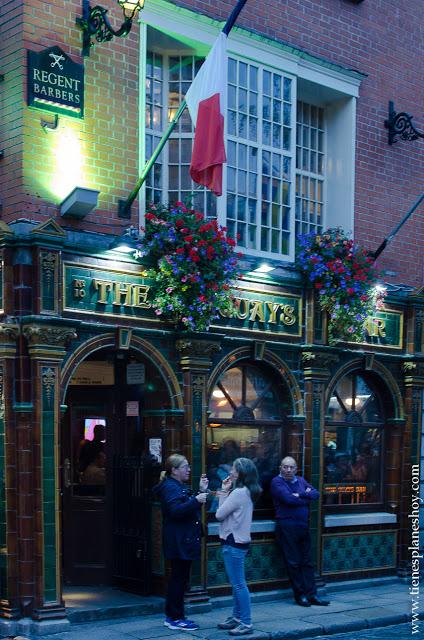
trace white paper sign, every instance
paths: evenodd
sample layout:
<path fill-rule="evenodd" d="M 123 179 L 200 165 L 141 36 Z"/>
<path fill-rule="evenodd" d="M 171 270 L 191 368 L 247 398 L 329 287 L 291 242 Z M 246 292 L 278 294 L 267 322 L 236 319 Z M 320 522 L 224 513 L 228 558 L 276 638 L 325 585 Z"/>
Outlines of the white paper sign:
<path fill-rule="evenodd" d="M 137 401 L 127 401 L 126 404 L 126 416 L 135 416 L 135 417 L 139 416 L 139 402 Z"/>
<path fill-rule="evenodd" d="M 162 440 L 159 438 L 150 438 L 149 441 L 149 453 L 156 458 L 159 463 L 163 462 L 162 461 Z"/>
<path fill-rule="evenodd" d="M 144 384 L 145 380 L 145 365 L 142 363 L 132 363 L 127 365 L 126 372 L 126 380 L 127 384 Z"/>

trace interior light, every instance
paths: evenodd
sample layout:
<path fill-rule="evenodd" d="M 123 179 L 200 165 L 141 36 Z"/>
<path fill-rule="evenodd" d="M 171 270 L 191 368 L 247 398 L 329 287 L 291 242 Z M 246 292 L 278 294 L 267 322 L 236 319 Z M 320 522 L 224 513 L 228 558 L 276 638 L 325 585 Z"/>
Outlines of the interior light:
<path fill-rule="evenodd" d="M 214 389 L 212 396 L 215 398 L 224 398 L 225 396 L 225 394 L 219 389 Z"/>

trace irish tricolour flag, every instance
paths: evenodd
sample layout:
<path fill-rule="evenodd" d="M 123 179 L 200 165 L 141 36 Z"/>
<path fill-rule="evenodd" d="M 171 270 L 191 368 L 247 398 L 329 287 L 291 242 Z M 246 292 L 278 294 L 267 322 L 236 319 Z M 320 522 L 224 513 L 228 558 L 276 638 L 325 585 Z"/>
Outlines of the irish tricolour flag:
<path fill-rule="evenodd" d="M 196 183 L 206 186 L 218 196 L 222 195 L 222 166 L 226 159 L 224 140 L 224 117 L 226 106 L 227 74 L 227 35 L 221 32 L 188 91 L 185 98 L 195 129 L 195 133 L 190 171 L 190 175 Z"/>

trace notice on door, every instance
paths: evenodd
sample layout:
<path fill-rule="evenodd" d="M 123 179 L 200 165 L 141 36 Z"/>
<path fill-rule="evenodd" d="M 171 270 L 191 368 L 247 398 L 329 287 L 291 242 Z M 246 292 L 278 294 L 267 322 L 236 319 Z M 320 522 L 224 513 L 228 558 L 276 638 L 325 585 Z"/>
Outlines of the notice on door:
<path fill-rule="evenodd" d="M 145 380 L 145 365 L 142 363 L 131 363 L 127 365 L 126 372 L 126 380 L 127 384 L 144 384 Z"/>
<path fill-rule="evenodd" d="M 149 441 L 149 453 L 156 458 L 157 462 L 160 463 L 162 462 L 162 440 L 159 438 L 150 438 Z"/>
<path fill-rule="evenodd" d="M 129 417 L 138 417 L 139 415 L 139 402 L 137 401 L 127 401 L 126 404 L 126 416 Z"/>

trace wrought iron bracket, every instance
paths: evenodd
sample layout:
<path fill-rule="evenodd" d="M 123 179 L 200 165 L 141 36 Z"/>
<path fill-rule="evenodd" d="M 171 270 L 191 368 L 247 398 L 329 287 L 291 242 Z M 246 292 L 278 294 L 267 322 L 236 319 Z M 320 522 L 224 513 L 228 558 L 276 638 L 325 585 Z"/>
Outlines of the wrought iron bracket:
<path fill-rule="evenodd" d="M 107 16 L 108 10 L 98 5 L 91 7 L 88 0 L 83 0 L 83 6 L 82 17 L 76 19 L 76 23 L 82 31 L 83 39 L 83 47 L 82 52 L 84 56 L 88 56 L 90 49 L 94 44 L 92 41 L 92 36 L 98 43 L 109 41 L 114 37 L 125 37 L 130 31 L 132 27 L 132 19 L 125 19 L 119 29 L 114 30 Z"/>
<path fill-rule="evenodd" d="M 384 125 L 387 130 L 388 128 L 388 144 L 391 145 L 397 142 L 398 135 L 401 139 L 411 141 L 420 138 L 424 138 L 424 133 L 419 132 L 414 126 L 412 122 L 412 116 L 405 112 L 396 113 L 393 101 L 389 101 L 389 110 L 388 119 L 385 120 Z"/>

